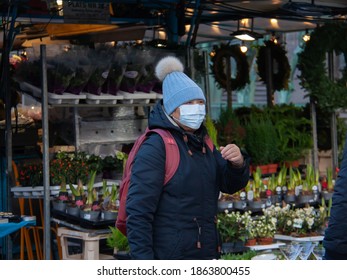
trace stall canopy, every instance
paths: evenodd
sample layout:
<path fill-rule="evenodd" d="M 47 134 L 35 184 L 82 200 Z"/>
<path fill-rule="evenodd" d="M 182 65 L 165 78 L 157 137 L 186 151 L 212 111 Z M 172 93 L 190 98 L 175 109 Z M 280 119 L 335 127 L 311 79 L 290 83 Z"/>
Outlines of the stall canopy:
<path fill-rule="evenodd" d="M 63 1 L 49 0 L 5 0 L 0 2 L 0 11 L 3 17 L 15 17 L 16 40 L 13 47 L 20 47 L 28 40 L 39 38 L 48 37 L 52 40 L 65 39 L 83 43 L 91 40 L 102 42 L 106 40 L 124 41 L 145 39 L 149 40 L 159 36 L 160 31 L 164 38 L 175 43 L 182 43 L 188 45 L 193 45 L 199 42 L 230 39 L 230 34 L 240 28 L 240 20 L 245 18 L 252 19 L 252 30 L 261 34 L 268 34 L 272 32 L 288 32 L 315 28 L 319 24 L 329 21 L 346 21 L 347 7 L 347 1 L 343 0 L 319 1 L 310 0 L 296 1 L 285 0 L 247 1 L 204 1 L 160 0 L 156 1 L 120 0 L 115 1 L 97 0 Z M 3 45 L 3 36 L 1 36 L 0 46 Z"/>

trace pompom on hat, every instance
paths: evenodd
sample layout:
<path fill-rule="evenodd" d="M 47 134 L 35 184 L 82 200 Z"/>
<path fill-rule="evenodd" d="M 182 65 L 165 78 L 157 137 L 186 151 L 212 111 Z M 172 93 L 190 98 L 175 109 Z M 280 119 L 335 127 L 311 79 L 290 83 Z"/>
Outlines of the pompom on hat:
<path fill-rule="evenodd" d="M 192 100 L 199 99 L 206 101 L 206 99 L 202 90 L 197 84 L 184 73 L 184 67 L 182 63 L 178 58 L 172 56 L 168 56 L 161 59 L 158 63 L 155 69 L 155 73 L 159 80 L 163 82 L 162 84 L 163 94 L 163 102 L 166 113 L 170 115 L 176 108 L 183 104 Z"/>

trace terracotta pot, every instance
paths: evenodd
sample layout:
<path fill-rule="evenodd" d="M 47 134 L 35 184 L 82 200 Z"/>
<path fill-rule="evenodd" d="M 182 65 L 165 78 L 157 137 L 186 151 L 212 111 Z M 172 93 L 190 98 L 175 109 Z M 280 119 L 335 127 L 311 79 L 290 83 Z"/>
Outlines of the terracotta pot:
<path fill-rule="evenodd" d="M 257 241 L 258 245 L 269 245 L 273 243 L 273 237 L 264 237 L 260 238 L 261 237 L 257 238 Z"/>
<path fill-rule="evenodd" d="M 248 239 L 245 244 L 245 246 L 254 246 L 258 243 L 257 242 L 256 238 L 252 238 L 254 239 Z"/>
<path fill-rule="evenodd" d="M 270 173 L 269 172 L 268 165 L 257 165 L 257 166 L 253 166 L 253 171 L 255 172 L 258 166 L 259 167 L 261 171 L 261 173 L 262 175 Z"/>
<path fill-rule="evenodd" d="M 275 173 L 277 172 L 278 164 L 276 163 L 271 163 L 273 164 L 268 164 L 268 173 Z"/>

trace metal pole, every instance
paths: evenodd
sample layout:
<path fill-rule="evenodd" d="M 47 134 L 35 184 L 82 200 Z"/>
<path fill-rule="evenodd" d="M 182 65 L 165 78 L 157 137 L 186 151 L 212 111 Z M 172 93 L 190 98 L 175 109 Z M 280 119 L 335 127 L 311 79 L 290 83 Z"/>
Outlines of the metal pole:
<path fill-rule="evenodd" d="M 319 168 L 318 153 L 317 128 L 316 109 L 315 102 L 314 102 L 311 97 L 310 102 L 310 106 L 312 125 L 313 144 L 313 150 L 312 155 L 313 159 L 313 166 L 314 170 L 318 170 Z"/>
<path fill-rule="evenodd" d="M 205 93 L 207 102 L 206 103 L 207 112 L 210 114 L 212 113 L 211 108 L 211 98 L 210 89 L 209 72 L 209 54 L 206 52 L 208 51 L 203 51 L 204 61 L 205 72 L 206 74 L 204 75 L 205 87 Z"/>
<path fill-rule="evenodd" d="M 12 144 L 12 122 L 11 118 L 12 102 L 10 79 L 9 70 L 10 69 L 9 60 L 10 53 L 15 36 L 15 32 L 14 30 L 17 14 L 17 5 L 9 6 L 9 14 L 11 11 L 11 6 L 12 8 L 11 21 L 5 25 L 4 32 L 3 52 L 2 63 L 2 83 L 3 88 L 5 104 L 5 119 L 6 123 L 5 127 L 6 151 L 5 150 L 6 158 L 6 191 L 3 193 L 6 194 L 7 199 L 4 203 L 7 210 L 11 212 L 12 208 L 11 192 L 10 190 L 13 185 L 13 174 L 12 163 L 13 159 Z M 12 241 L 8 235 L 6 238 L 6 259 L 12 259 L 13 252 L 12 251 Z"/>
<path fill-rule="evenodd" d="M 267 47 L 266 50 L 266 80 L 267 98 L 267 105 L 268 107 L 272 107 L 273 105 L 273 67 L 271 51 L 270 47 Z"/>
<path fill-rule="evenodd" d="M 40 45 L 41 63 L 41 78 L 42 100 L 42 116 L 43 150 L 43 173 L 44 195 L 44 256 L 46 260 L 50 260 L 51 246 L 50 223 L 50 193 L 49 170 L 49 139 L 48 116 L 48 95 L 47 88 L 46 55 L 46 45 Z"/>
<path fill-rule="evenodd" d="M 338 165 L 338 153 L 337 132 L 336 111 L 335 113 L 335 111 L 331 113 L 331 118 L 330 122 L 331 126 L 330 130 L 331 132 L 332 158 L 332 167 L 334 179 L 336 176 L 336 171 L 335 173 L 336 168 Z M 335 76 L 334 69 L 334 57 L 333 52 L 328 52 L 328 68 L 329 78 L 333 81 Z"/>

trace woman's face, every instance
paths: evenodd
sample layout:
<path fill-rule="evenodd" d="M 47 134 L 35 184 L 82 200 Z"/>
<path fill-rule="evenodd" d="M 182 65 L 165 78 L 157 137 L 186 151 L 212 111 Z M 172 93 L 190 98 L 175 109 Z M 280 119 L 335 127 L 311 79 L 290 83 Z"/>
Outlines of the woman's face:
<path fill-rule="evenodd" d="M 174 119 L 175 122 L 186 131 L 189 132 L 193 132 L 196 130 L 184 125 L 179 122 L 180 116 L 180 109 L 178 106 L 173 113 L 171 115 Z M 196 104 L 203 105 L 205 104 L 204 100 L 200 99 L 196 99 L 188 102 L 184 103 L 184 105 L 192 105 Z"/>

